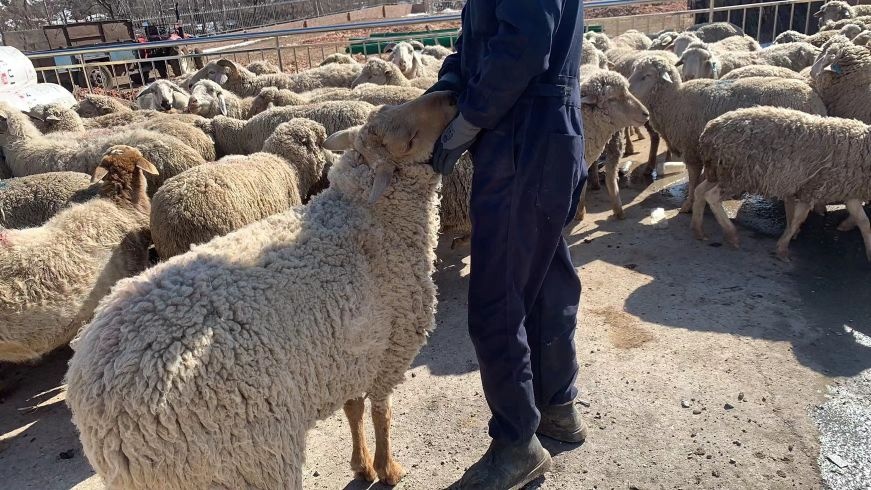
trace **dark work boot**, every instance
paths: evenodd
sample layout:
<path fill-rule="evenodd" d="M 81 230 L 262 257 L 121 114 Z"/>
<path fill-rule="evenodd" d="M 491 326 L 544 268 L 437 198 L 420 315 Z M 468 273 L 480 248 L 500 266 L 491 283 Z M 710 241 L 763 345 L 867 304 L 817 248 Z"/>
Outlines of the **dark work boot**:
<path fill-rule="evenodd" d="M 542 435 L 561 442 L 577 444 L 584 442 L 587 432 L 587 428 L 573 402 L 568 402 L 570 403 L 540 408 L 541 418 L 536 434 Z"/>
<path fill-rule="evenodd" d="M 493 440 L 487 451 L 480 460 L 470 467 L 459 481 L 450 486 L 448 490 L 518 490 L 528 483 L 549 471 L 552 463 L 550 454 L 542 446 L 537 437 L 533 436 L 529 442 L 516 445 L 509 445 L 503 442 Z"/>

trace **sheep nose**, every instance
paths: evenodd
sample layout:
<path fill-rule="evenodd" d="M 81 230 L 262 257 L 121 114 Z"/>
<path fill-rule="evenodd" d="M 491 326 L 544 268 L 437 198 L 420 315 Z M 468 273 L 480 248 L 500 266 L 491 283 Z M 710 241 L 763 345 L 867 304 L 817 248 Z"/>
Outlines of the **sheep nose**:
<path fill-rule="evenodd" d="M 189 98 L 189 104 L 195 105 L 198 104 L 198 100 L 194 97 L 193 96 Z"/>
<path fill-rule="evenodd" d="M 165 110 L 170 110 L 171 106 L 167 101 L 162 101 L 161 103 L 161 107 Z"/>

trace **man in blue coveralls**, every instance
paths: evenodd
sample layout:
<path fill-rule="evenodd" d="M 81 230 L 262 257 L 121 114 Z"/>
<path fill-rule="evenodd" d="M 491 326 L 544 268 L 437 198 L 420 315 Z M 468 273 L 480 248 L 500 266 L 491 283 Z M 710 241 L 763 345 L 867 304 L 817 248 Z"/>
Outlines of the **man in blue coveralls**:
<path fill-rule="evenodd" d="M 457 43 L 457 52 L 445 59 L 438 82 L 429 90 L 451 90 L 459 95 L 459 112 L 435 146 L 432 163 L 437 172 L 448 175 L 463 152 L 470 150 L 474 164 L 471 203 L 472 234 L 468 329 L 477 353 L 485 396 L 492 413 L 489 430 L 492 442 L 484 456 L 467 471 L 454 488 L 503 490 L 519 488 L 547 471 L 552 461 L 540 443 L 535 433 L 565 442 L 581 443 L 587 431 L 573 403 L 577 391 L 574 385 L 578 368 L 573 340 L 581 288 L 562 230 L 575 213 L 578 192 L 586 179 L 578 76 L 583 32 L 582 0 L 468 0 L 463 10 L 462 33 Z"/>

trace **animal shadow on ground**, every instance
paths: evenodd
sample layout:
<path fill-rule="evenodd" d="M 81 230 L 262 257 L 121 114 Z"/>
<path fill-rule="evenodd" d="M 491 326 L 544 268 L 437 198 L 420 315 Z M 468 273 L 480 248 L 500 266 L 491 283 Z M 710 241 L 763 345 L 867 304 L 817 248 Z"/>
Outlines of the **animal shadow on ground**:
<path fill-rule="evenodd" d="M 21 474 L 29 474 L 27 480 L 33 484 L 33 488 L 50 489 L 64 489 L 70 486 L 63 482 L 82 481 L 91 476 L 92 471 L 83 455 L 76 430 L 71 421 L 71 416 L 66 404 L 61 400 L 63 379 L 72 351 L 68 348 L 61 348 L 34 362 L 18 364 L 0 363 L 0 466 L 5 476 L 19 482 Z"/>
<path fill-rule="evenodd" d="M 414 361 L 412 367 L 426 365 L 432 374 L 441 376 L 464 374 L 478 369 L 475 352 L 468 334 L 467 325 L 467 305 L 468 277 L 466 269 L 469 258 L 469 244 L 459 246 L 455 249 L 450 249 L 451 238 L 442 236 L 437 251 L 438 258 L 434 278 L 439 290 L 439 302 L 436 315 L 436 326 L 424 347 Z"/>
<path fill-rule="evenodd" d="M 735 222 L 742 240 L 741 249 L 733 250 L 718 241 L 723 235 L 709 211 L 704 224 L 711 240 L 704 242 L 694 240 L 690 232 L 688 214 L 670 218 L 668 229 L 655 229 L 644 222 L 642 214 L 628 212 L 626 221 L 603 220 L 586 223 L 568 237 L 576 268 L 597 260 L 630 268 L 653 279 L 629 294 L 624 306 L 625 311 L 645 321 L 670 327 L 737 335 L 791 343 L 797 360 L 803 365 L 823 374 L 833 376 L 851 376 L 871 367 L 871 348 L 855 332 L 871 337 L 871 288 L 867 287 L 870 268 L 865 260 L 863 244 L 858 231 L 838 232 L 835 228 L 846 216 L 845 211 L 831 211 L 824 217 L 811 214 L 791 246 L 792 263 L 786 264 L 776 259 L 772 252 L 785 222 L 782 205 L 769 200 L 745 199 L 737 210 Z M 639 205 L 646 210 L 662 206 L 667 210 L 674 210 L 683 198 L 685 185 L 662 189 L 647 196 Z M 590 200 L 594 210 L 607 201 L 607 195 L 599 192 Z M 636 188 L 623 188 L 625 203 L 637 199 Z"/>

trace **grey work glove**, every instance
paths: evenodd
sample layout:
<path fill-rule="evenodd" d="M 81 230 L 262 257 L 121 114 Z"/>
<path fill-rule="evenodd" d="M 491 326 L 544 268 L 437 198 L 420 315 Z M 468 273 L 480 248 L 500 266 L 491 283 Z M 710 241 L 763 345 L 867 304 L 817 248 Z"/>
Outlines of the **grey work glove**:
<path fill-rule="evenodd" d="M 433 151 L 432 164 L 435 171 L 443 175 L 447 175 L 451 173 L 462 154 L 470 148 L 481 129 L 471 124 L 460 113 L 446 128 L 439 139 L 436 143 Z"/>

